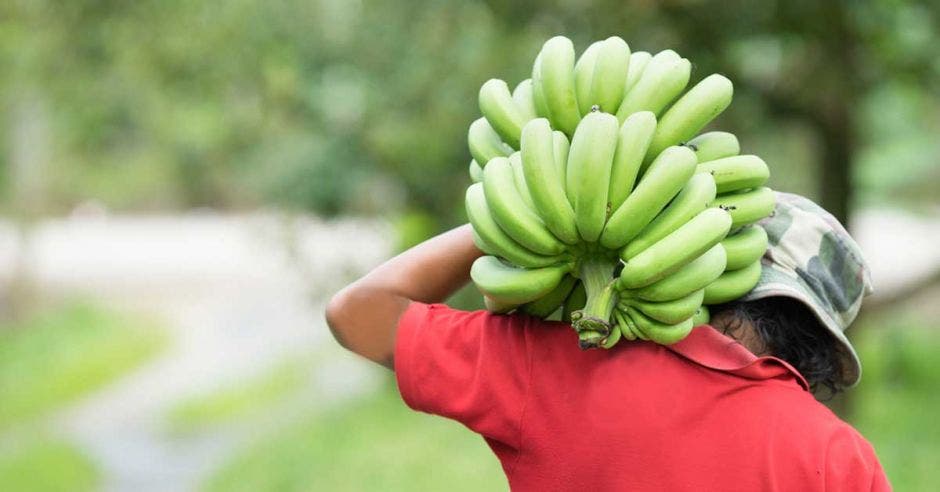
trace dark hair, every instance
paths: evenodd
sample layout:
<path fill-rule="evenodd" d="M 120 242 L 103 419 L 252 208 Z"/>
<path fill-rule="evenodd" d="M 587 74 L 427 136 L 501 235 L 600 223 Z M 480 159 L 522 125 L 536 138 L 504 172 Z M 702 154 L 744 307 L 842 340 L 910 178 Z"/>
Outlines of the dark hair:
<path fill-rule="evenodd" d="M 733 332 L 745 321 L 753 325 L 767 352 L 791 364 L 806 378 L 813 392 L 819 396 L 819 390 L 826 388 L 828 392 L 823 399 L 830 398 L 846 388 L 842 378 L 843 370 L 842 347 L 803 303 L 789 297 L 770 297 L 751 301 L 736 301 L 712 307 L 713 317 L 719 314 L 729 315 L 725 332 Z"/>

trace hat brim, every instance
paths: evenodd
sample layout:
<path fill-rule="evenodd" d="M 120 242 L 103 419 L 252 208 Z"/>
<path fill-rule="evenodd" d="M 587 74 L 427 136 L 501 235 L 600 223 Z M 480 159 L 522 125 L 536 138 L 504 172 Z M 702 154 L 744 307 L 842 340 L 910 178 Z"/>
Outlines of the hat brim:
<path fill-rule="evenodd" d="M 799 301 L 809 308 L 820 322 L 835 339 L 840 347 L 839 355 L 843 362 L 842 367 L 841 382 L 847 387 L 854 387 L 859 382 L 862 370 L 860 360 L 854 348 L 837 322 L 831 318 L 822 307 L 823 303 L 812 294 L 813 290 L 800 278 L 792 277 L 763 263 L 761 276 L 756 287 L 739 300 L 748 301 L 771 297 L 788 297 Z"/>

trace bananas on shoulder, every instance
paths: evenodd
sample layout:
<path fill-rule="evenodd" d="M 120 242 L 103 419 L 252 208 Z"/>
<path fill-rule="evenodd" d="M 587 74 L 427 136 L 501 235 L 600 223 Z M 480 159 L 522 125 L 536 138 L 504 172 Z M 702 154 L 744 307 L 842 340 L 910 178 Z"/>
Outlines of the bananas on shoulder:
<path fill-rule="evenodd" d="M 518 312 L 543 318 L 558 314 L 577 331 L 581 348 L 608 347 L 640 339 L 662 344 L 678 343 L 695 326 L 708 322 L 708 305 L 725 302 L 746 294 L 760 278 L 761 259 L 768 246 L 766 233 L 757 222 L 774 211 L 775 195 L 766 185 L 771 171 L 759 156 L 743 154 L 736 135 L 713 129 L 702 132 L 732 102 L 733 83 L 718 73 L 693 82 L 691 61 L 668 49 L 657 52 L 632 51 L 625 40 L 614 36 L 589 44 L 579 57 L 570 39 L 557 35 L 545 42 L 535 56 L 529 77 L 512 86 L 497 78 L 486 80 L 477 95 L 482 117 L 472 122 L 467 132 L 470 184 L 464 201 L 475 244 L 486 254 L 473 264 L 471 276 L 492 312 Z"/>

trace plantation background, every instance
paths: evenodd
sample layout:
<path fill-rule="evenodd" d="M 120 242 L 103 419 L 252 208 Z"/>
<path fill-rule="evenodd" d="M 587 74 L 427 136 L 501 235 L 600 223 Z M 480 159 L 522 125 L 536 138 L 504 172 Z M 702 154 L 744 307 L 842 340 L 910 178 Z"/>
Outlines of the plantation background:
<path fill-rule="evenodd" d="M 940 410 L 940 310 L 940 139 L 940 4 L 897 0 L 839 1 L 649 1 L 481 2 L 334 0 L 71 1 L 13 0 L 0 4 L 0 477 L 0 490 L 485 490 L 506 488 L 501 471 L 481 440 L 456 424 L 409 411 L 398 399 L 391 376 L 341 351 L 328 336 L 321 313 L 326 298 L 350 279 L 403 248 L 464 221 L 461 196 L 468 183 L 466 128 L 477 116 L 476 91 L 487 78 L 524 79 L 543 40 L 564 33 L 582 51 L 590 41 L 617 34 L 635 50 L 674 49 L 693 62 L 693 81 L 718 71 L 735 81 L 735 101 L 714 126 L 738 134 L 745 152 L 760 154 L 772 167 L 771 187 L 810 195 L 847 222 L 869 255 L 877 291 L 850 332 L 862 352 L 865 376 L 857 389 L 830 404 L 873 442 L 897 490 L 927 490 L 936 479 L 940 435 L 932 419 Z M 452 302 L 468 309 L 479 305 L 468 289 Z"/>

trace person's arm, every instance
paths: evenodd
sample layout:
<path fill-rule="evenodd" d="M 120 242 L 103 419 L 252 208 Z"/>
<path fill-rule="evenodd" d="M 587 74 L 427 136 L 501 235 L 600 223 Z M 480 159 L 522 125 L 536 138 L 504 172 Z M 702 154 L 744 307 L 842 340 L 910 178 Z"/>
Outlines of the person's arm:
<path fill-rule="evenodd" d="M 411 301 L 430 303 L 441 303 L 469 281 L 469 271 L 474 260 L 484 254 L 473 243 L 471 226 L 466 224 L 430 239 L 389 260 L 335 294 L 327 305 L 326 314 L 327 322 L 336 340 L 345 348 L 392 369 L 396 330 L 399 319 Z"/>

